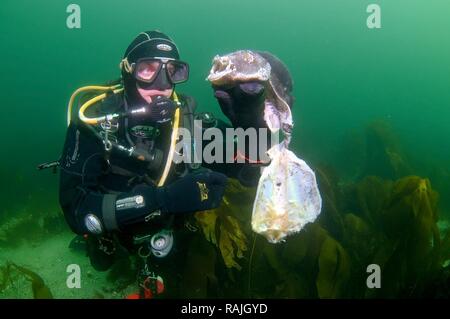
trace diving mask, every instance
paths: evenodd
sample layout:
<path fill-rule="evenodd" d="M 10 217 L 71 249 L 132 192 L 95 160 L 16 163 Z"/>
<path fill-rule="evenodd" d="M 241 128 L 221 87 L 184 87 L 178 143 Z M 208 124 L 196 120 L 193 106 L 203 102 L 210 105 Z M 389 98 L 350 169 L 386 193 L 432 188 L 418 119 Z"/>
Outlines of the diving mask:
<path fill-rule="evenodd" d="M 171 84 L 176 84 L 181 83 L 187 81 L 189 74 L 189 67 L 187 63 L 178 60 L 167 58 L 145 58 L 139 60 L 131 65 L 131 70 L 133 75 L 138 81 L 150 84 L 153 83 L 158 76 L 161 71 L 165 72 L 167 77 Z"/>

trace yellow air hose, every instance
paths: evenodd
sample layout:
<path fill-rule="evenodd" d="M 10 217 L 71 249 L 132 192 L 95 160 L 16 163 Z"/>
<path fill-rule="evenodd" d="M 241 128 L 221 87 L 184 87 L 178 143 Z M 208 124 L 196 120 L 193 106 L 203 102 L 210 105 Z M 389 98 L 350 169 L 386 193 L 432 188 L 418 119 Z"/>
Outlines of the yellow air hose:
<path fill-rule="evenodd" d="M 165 166 L 163 172 L 163 173 L 158 183 L 158 186 L 163 186 L 169 173 L 175 151 L 176 142 L 178 137 L 178 133 L 180 117 L 180 109 L 178 106 L 175 111 L 175 112 L 171 137 L 171 143 L 168 155 Z M 177 105 L 178 105 L 179 107 L 180 103 L 177 95 L 174 90 L 173 94 L 173 98 Z"/>
<path fill-rule="evenodd" d="M 115 94 L 123 90 L 120 84 L 112 86 L 88 86 L 82 87 L 78 89 L 72 94 L 68 104 L 67 119 L 67 125 L 69 126 L 71 121 L 71 117 L 73 104 L 77 95 L 83 92 L 90 91 L 113 91 Z M 93 98 L 82 105 L 83 111 L 82 118 L 80 115 L 80 119 L 88 119 L 84 115 L 84 111 L 90 106 L 100 100 L 106 97 L 106 92 L 96 97 L 94 102 Z M 96 124 L 97 122 L 93 123 L 88 124 Z M 80 110 L 81 113 L 81 107 Z"/>
<path fill-rule="evenodd" d="M 94 125 L 106 120 L 111 120 L 111 119 L 119 116 L 119 114 L 110 114 L 106 116 L 104 116 L 93 118 L 88 118 L 84 113 L 89 107 L 93 105 L 107 96 L 107 92 L 104 93 L 99 95 L 91 99 L 82 105 L 79 111 L 79 118 L 84 122 L 88 124 Z M 124 90 L 122 89 L 124 88 L 118 88 L 111 91 L 115 94 L 116 94 Z M 111 88 L 106 89 L 111 90 Z"/>

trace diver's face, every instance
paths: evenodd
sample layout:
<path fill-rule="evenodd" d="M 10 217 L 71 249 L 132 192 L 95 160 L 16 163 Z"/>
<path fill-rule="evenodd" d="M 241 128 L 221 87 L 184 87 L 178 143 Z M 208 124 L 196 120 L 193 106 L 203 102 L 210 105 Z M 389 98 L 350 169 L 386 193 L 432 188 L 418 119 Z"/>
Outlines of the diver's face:
<path fill-rule="evenodd" d="M 154 97 L 159 96 L 164 96 L 168 98 L 172 95 L 173 91 L 173 88 L 160 90 L 161 89 L 154 88 L 150 89 L 146 89 L 142 88 L 137 83 L 137 89 L 139 93 L 142 97 L 147 103 L 151 103 L 152 102 Z"/>

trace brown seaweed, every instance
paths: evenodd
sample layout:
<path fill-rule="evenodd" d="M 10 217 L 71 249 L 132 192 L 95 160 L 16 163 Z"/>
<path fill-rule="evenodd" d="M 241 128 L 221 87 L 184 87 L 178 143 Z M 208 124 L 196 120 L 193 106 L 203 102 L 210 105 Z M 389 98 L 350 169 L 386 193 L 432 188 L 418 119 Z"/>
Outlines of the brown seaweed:
<path fill-rule="evenodd" d="M 181 283 L 180 282 L 181 295 L 187 298 L 204 298 L 213 296 L 218 294 L 217 290 L 218 280 L 215 271 L 217 260 L 218 258 L 215 247 L 205 240 L 200 236 L 194 236 L 190 242 L 187 253 L 186 263 L 181 271 L 182 272 Z"/>
<path fill-rule="evenodd" d="M 248 250 L 248 240 L 243 225 L 250 225 L 251 207 L 251 197 L 254 193 L 254 189 L 244 187 L 236 180 L 230 179 L 226 188 L 223 202 L 217 209 L 196 213 L 195 217 L 206 239 L 218 247 L 220 251 L 225 264 L 229 268 L 235 268 L 241 270 L 241 265 L 236 261 L 243 258 L 244 252 Z M 249 214 L 238 214 L 243 211 Z"/>
<path fill-rule="evenodd" d="M 367 175 L 374 175 L 388 179 L 394 179 L 402 177 L 411 173 L 412 169 L 406 160 L 406 156 L 404 151 L 401 147 L 398 139 L 395 135 L 390 125 L 384 120 L 376 120 L 369 124 L 366 129 L 366 167 L 362 174 Z"/>
<path fill-rule="evenodd" d="M 319 270 L 316 281 L 318 296 L 320 298 L 341 298 L 346 296 L 348 285 L 348 281 L 350 277 L 350 260 L 348 255 L 344 248 L 337 241 L 330 237 L 327 237 L 323 243 L 320 251 L 320 255 L 318 260 Z"/>
<path fill-rule="evenodd" d="M 329 167 L 322 166 L 315 169 L 317 176 L 318 183 L 322 199 L 322 211 L 318 219 L 321 225 L 336 238 L 341 239 L 343 235 L 344 226 L 342 216 L 339 212 L 338 204 L 340 203 L 340 199 L 342 195 L 337 183 L 339 179 L 333 169 Z"/>
<path fill-rule="evenodd" d="M 13 280 L 12 276 L 11 265 L 10 263 L 6 263 L 5 265 L 0 266 L 0 293 L 4 291 L 8 286 L 9 284 L 13 284 Z"/>
<path fill-rule="evenodd" d="M 438 275 L 440 267 L 440 238 L 437 226 L 438 215 L 437 210 L 437 194 L 431 187 L 429 180 L 414 176 L 409 176 L 396 181 L 389 197 L 384 204 L 380 217 L 387 240 L 380 247 L 374 262 L 380 265 L 385 277 L 384 284 L 378 293 L 386 297 L 407 296 L 416 296 L 421 295 L 428 281 L 432 281 Z"/>
<path fill-rule="evenodd" d="M 26 279 L 32 283 L 33 298 L 38 299 L 53 299 L 53 296 L 49 288 L 45 285 L 44 281 L 39 275 L 32 271 L 24 267 L 12 263 L 9 265 L 15 268 L 24 275 Z"/>

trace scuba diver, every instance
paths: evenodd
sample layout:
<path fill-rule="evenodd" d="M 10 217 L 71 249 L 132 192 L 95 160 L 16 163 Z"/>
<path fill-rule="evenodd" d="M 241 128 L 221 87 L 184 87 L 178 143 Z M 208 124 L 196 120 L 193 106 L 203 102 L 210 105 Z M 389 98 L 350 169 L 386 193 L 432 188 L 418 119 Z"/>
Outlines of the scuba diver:
<path fill-rule="evenodd" d="M 263 127 L 261 107 L 264 97 L 264 86 L 256 82 L 243 83 L 231 88 L 213 87 L 214 93 L 224 114 L 230 119 L 232 126 L 216 118 L 210 113 L 195 113 L 195 102 L 193 98 L 175 91 L 175 86 L 188 80 L 190 66 L 180 59 L 178 48 L 171 38 L 159 31 L 147 31 L 139 34 L 127 48 L 120 64 L 121 79 L 105 87 L 93 87 L 81 88 L 74 93 L 69 104 L 68 120 L 69 124 L 62 154 L 59 161 L 60 170 L 59 201 L 66 220 L 72 231 L 84 238 L 91 264 L 97 271 L 104 271 L 110 268 L 121 254 L 136 254 L 140 261 L 138 279 L 140 291 L 129 298 L 149 298 L 157 296 L 170 286 L 162 278 L 166 268 L 181 266 L 172 260 L 173 255 L 184 256 L 183 246 L 188 240 L 190 231 L 196 231 L 192 213 L 217 208 L 221 203 L 228 177 L 236 178 L 244 185 L 256 185 L 259 177 L 260 165 L 252 163 L 210 164 L 174 163 L 173 159 L 177 140 L 177 131 L 182 127 L 192 131 L 196 120 L 201 120 L 203 129 L 213 127 L 224 130 L 228 127 Z M 72 115 L 72 106 L 78 97 L 78 116 Z"/>

